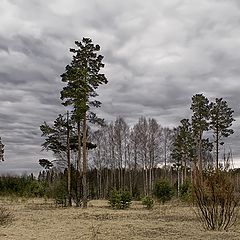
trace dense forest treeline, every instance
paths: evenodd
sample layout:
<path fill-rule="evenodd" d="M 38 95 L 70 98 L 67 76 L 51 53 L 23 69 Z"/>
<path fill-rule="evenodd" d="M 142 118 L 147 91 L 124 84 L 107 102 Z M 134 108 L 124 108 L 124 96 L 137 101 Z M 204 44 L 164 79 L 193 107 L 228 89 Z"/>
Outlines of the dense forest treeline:
<path fill-rule="evenodd" d="M 216 166 L 216 146 L 216 140 L 211 140 L 209 136 L 217 134 L 210 129 L 210 107 L 214 103 L 209 103 L 208 99 L 201 94 L 196 94 L 193 98 L 191 108 L 193 112 L 191 120 L 185 119 L 181 120 L 180 126 L 172 129 L 168 127 L 164 127 L 153 118 L 140 117 L 135 125 L 129 126 L 123 117 L 119 117 L 113 122 L 100 126 L 98 130 L 93 131 L 88 127 L 87 136 L 88 142 L 88 160 L 89 170 L 87 175 L 88 187 L 88 192 L 91 196 L 95 190 L 95 195 L 102 198 L 107 197 L 110 189 L 128 189 L 134 196 L 141 195 L 151 195 L 153 191 L 153 187 L 155 182 L 160 179 L 168 179 L 172 184 L 177 186 L 177 193 L 179 196 L 179 188 L 187 181 L 192 181 L 192 175 L 195 167 L 203 169 Z M 44 149 L 53 151 L 56 160 L 51 162 L 45 159 L 40 159 L 40 164 L 47 169 L 57 166 L 63 169 L 68 166 L 67 155 L 71 156 L 70 160 L 72 168 L 70 172 L 76 172 L 75 179 L 78 179 L 79 196 L 82 182 L 81 175 L 81 169 L 78 164 L 78 155 L 79 155 L 77 138 L 78 128 L 68 115 L 59 115 L 53 125 L 44 124 L 40 126 L 46 141 L 42 144 Z M 231 152 L 225 153 L 225 151 L 220 152 L 220 148 L 217 144 L 218 167 L 232 164 L 232 157 Z M 199 119 L 198 115 L 203 116 L 197 106 L 199 104 L 209 115 Z M 94 171 L 96 173 L 93 181 L 90 180 Z M 225 137 L 229 136 L 232 132 L 230 128 Z M 225 131 L 231 126 L 228 122 Z M 205 129 L 201 129 L 201 123 Z M 201 149 L 199 149 L 199 143 L 201 143 Z M 225 100 L 222 105 L 226 106 Z M 225 124 L 221 123 L 222 129 Z M 202 134 L 209 131 L 209 134 Z M 69 148 L 68 145 L 68 135 L 69 137 Z M 222 141 L 224 136 L 220 136 Z M 196 108 L 194 113 L 193 106 Z"/>
<path fill-rule="evenodd" d="M 67 201 L 68 196 L 67 185 L 67 169 L 60 171 L 55 168 L 47 170 L 42 170 L 36 178 L 33 174 L 20 176 L 0 176 L 0 196 L 32 197 L 40 197 L 53 198 L 57 200 Z M 110 194 L 113 190 L 120 189 L 118 184 L 119 182 L 118 176 L 120 171 L 104 168 L 100 174 L 98 169 L 94 168 L 89 170 L 88 175 L 88 200 L 97 199 L 108 199 Z M 140 200 L 144 195 L 144 181 L 141 168 L 135 172 L 133 171 L 129 172 L 128 170 L 124 171 L 124 175 L 126 176 L 123 189 L 129 191 L 135 200 Z M 164 168 L 153 168 L 155 183 L 160 179 L 169 181 L 168 182 L 172 185 L 175 190 L 175 195 L 178 196 L 178 191 L 177 187 L 178 175 L 177 170 L 173 168 L 167 168 L 166 172 Z M 231 179 L 235 186 L 236 191 L 240 192 L 240 169 L 234 169 L 230 171 L 231 173 Z M 76 199 L 77 191 L 77 185 L 76 172 L 72 168 L 72 194 Z M 128 184 L 130 183 L 129 179 L 130 175 L 132 178 L 132 185 Z M 189 173 L 189 180 L 191 177 Z M 185 184 L 184 182 L 181 186 Z"/>

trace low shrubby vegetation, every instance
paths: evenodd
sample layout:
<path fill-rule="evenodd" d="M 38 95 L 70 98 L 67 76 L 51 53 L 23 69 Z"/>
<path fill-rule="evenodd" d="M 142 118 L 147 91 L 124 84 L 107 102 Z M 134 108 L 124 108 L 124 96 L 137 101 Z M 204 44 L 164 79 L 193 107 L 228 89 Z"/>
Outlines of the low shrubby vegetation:
<path fill-rule="evenodd" d="M 68 192 L 67 189 L 67 182 L 63 179 L 61 179 L 54 183 L 49 185 L 47 191 L 47 197 L 50 197 L 54 199 L 56 203 L 56 204 L 60 204 L 62 206 L 66 207 L 67 205 Z"/>
<path fill-rule="evenodd" d="M 68 193 L 67 194 L 66 181 L 64 175 L 59 176 L 53 181 L 41 181 L 37 179 L 32 175 L 26 176 L 4 176 L 0 177 L 0 196 L 5 197 L 5 196 L 9 197 L 20 198 L 36 198 L 34 197 L 43 198 L 50 198 L 55 199 L 56 203 L 66 206 L 66 201 Z"/>
<path fill-rule="evenodd" d="M 146 196 L 142 198 L 142 204 L 149 210 L 151 210 L 152 209 L 154 205 L 154 201 L 152 197 L 150 196 Z"/>
<path fill-rule="evenodd" d="M 162 180 L 155 183 L 153 192 L 156 198 L 163 204 L 167 203 L 166 202 L 171 200 L 174 195 L 174 189 L 172 185 L 167 181 L 166 180 Z"/>
<path fill-rule="evenodd" d="M 231 172 L 226 170 L 216 169 L 218 170 L 211 169 L 207 169 L 202 175 L 197 171 L 195 172 L 193 184 L 195 203 L 197 207 L 197 215 L 201 221 L 204 227 L 209 230 L 227 230 L 234 225 L 237 219 L 238 215 L 238 208 L 240 200 L 240 195 L 236 190 L 233 182 L 231 176 Z"/>
<path fill-rule="evenodd" d="M 192 185 L 190 181 L 188 180 L 186 181 L 184 181 L 182 185 L 180 187 L 180 199 L 184 202 L 186 202 L 191 203 L 193 200 L 193 196 Z"/>
<path fill-rule="evenodd" d="M 7 196 L 26 197 L 44 197 L 47 193 L 46 194 L 47 185 L 43 182 L 41 182 L 34 178 L 33 175 L 29 175 L 31 176 L 4 176 L 0 177 L 0 190 L 1 188 L 0 195 L 3 196 Z"/>
<path fill-rule="evenodd" d="M 109 202 L 110 206 L 115 209 L 125 209 L 129 208 L 132 202 L 132 197 L 129 191 L 121 190 L 113 190 L 110 195 Z"/>

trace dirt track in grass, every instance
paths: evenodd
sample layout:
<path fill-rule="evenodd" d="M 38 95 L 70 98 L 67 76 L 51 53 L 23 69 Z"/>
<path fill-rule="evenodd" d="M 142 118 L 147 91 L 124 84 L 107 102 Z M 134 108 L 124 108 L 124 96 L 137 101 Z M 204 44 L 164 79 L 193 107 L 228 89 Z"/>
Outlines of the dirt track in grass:
<path fill-rule="evenodd" d="M 67 208 L 56 207 L 51 201 L 47 202 L 41 199 L 32 199 L 28 200 L 18 199 L 6 199 L 0 199 L 0 205 L 5 207 L 14 214 L 14 220 L 11 225 L 4 227 L 0 227 L 0 239 L 3 240 L 66 240 L 79 239 L 116 240 L 125 239 L 129 240 L 156 239 L 162 239 L 166 240 L 171 239 L 209 239 L 213 240 L 228 239 L 240 239 L 240 223 L 227 232 L 223 232 L 205 231 L 198 221 L 191 207 L 174 202 L 164 205 L 155 205 L 154 210 L 147 210 L 143 208 L 140 202 L 134 202 L 129 210 L 113 210 L 109 208 L 107 202 L 98 200 L 89 202 L 89 208 L 85 210 L 73 207 Z"/>

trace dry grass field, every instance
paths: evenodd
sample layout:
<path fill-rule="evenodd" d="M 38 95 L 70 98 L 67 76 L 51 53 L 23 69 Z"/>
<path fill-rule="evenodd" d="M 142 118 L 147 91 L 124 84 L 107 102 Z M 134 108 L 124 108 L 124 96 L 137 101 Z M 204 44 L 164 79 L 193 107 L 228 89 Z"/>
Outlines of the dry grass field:
<path fill-rule="evenodd" d="M 109 208 L 107 202 L 98 200 L 89 202 L 89 208 L 85 210 L 76 208 L 65 208 L 57 207 L 49 201 L 47 202 L 41 199 L 0 199 L 0 205 L 4 206 L 14 214 L 14 221 L 9 225 L 5 227 L 0 227 L 0 240 L 59 240 L 90 239 L 107 240 L 134 239 L 138 240 L 147 239 L 192 239 L 217 239 L 240 239 L 240 224 L 238 224 L 228 232 L 224 232 L 204 231 L 198 221 L 191 207 L 185 206 L 176 202 L 164 205 L 155 205 L 154 210 L 147 210 L 143 208 L 140 202 L 134 202 L 129 210 L 113 210 Z"/>

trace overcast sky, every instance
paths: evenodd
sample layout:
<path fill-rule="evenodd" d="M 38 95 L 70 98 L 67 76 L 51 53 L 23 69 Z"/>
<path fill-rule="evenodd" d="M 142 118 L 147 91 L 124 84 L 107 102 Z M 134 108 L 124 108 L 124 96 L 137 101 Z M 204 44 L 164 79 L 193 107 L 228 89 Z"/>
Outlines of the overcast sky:
<path fill-rule="evenodd" d="M 53 0 L 49 1 L 41 0 L 0 0 L 0 6 L 0 114 L 0 134 L 5 145 L 5 162 L 0 163 L 0 173 L 24 173 L 37 172 L 41 169 L 38 165 L 38 159 L 46 157 L 46 153 L 41 151 L 41 145 L 43 141 L 39 127 L 44 121 L 51 122 L 64 110 L 59 99 L 59 92 L 62 88 L 60 75 L 64 72 L 64 68 L 71 60 L 70 47 L 74 47 L 74 41 L 88 36 L 101 46 L 101 53 L 104 57 L 105 66 L 104 71 L 110 83 L 99 89 L 100 98 L 103 102 L 100 114 L 108 122 L 113 120 L 120 115 L 124 117 L 129 124 L 135 123 L 140 116 L 155 117 L 162 126 L 177 126 L 180 119 L 188 117 L 192 94 L 202 93 L 210 99 L 222 96 L 235 111 L 234 135 L 230 142 L 236 161 L 240 156 L 239 148 L 240 102 L 240 0 L 234 0 L 126 0 Z"/>

